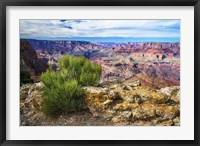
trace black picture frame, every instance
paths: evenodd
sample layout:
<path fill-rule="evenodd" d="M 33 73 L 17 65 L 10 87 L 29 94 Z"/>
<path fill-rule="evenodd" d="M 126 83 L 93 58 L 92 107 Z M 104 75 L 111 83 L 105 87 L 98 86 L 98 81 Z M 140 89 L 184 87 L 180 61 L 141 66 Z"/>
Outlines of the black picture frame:
<path fill-rule="evenodd" d="M 149 146 L 154 145 L 165 146 L 169 145 L 184 146 L 196 146 L 200 145 L 200 138 L 199 134 L 200 128 L 199 120 L 200 116 L 199 117 L 200 109 L 200 100 L 198 99 L 200 94 L 199 85 L 199 74 L 200 66 L 199 68 L 200 60 L 200 53 L 199 49 L 200 45 L 200 4 L 199 0 L 0 0 L 0 28 L 1 26 L 0 33 L 0 46 L 1 44 L 0 51 L 0 144 L 3 146 L 17 146 L 26 145 L 30 146 L 35 145 L 40 146 L 40 145 L 44 146 L 51 145 L 51 146 L 66 145 L 71 146 L 69 145 L 77 146 L 81 145 L 85 146 L 94 145 L 113 145 L 120 146 L 124 145 L 139 146 Z M 9 6 L 194 6 L 194 47 L 195 45 L 194 52 L 194 62 L 195 66 L 194 73 L 194 94 L 195 92 L 194 101 L 194 123 L 195 127 L 194 132 L 194 140 L 133 140 L 124 140 L 126 141 L 120 140 L 116 141 L 112 140 L 64 140 L 61 141 L 57 140 L 9 140 L 6 139 L 6 7 Z"/>

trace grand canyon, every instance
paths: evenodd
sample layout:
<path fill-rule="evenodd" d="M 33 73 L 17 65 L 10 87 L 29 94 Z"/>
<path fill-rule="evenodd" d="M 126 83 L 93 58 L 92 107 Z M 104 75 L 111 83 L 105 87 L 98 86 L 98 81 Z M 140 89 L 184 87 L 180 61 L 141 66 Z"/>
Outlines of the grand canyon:
<path fill-rule="evenodd" d="M 64 125 L 68 126 L 77 125 L 93 125 L 97 126 L 110 125 L 137 125 L 150 126 L 154 125 L 169 126 L 180 126 L 180 42 L 126 42 L 122 43 L 114 42 L 98 42 L 67 40 L 48 40 L 26 39 L 20 39 L 20 71 L 27 71 L 30 73 L 33 83 L 25 84 L 21 84 L 20 89 L 20 125 L 25 126 L 30 125 L 34 126 L 39 125 Z M 41 74 L 51 65 L 55 72 L 59 69 L 58 64 L 59 59 L 66 54 L 74 56 L 83 56 L 93 62 L 101 66 L 102 70 L 99 85 L 97 86 L 87 86 L 83 87 L 84 95 L 83 97 L 86 103 L 85 107 L 81 111 L 63 112 L 56 118 L 48 117 L 41 112 L 41 104 L 43 100 L 41 89 L 43 85 L 40 79 Z"/>
<path fill-rule="evenodd" d="M 93 62 L 100 64 L 102 67 L 101 83 L 105 82 L 109 82 L 129 80 L 139 80 L 141 84 L 156 89 L 169 86 L 179 86 L 180 82 L 180 47 L 179 43 L 156 43 L 152 42 L 140 43 L 93 43 L 85 41 L 58 41 L 36 40 L 21 40 L 21 48 L 24 48 L 24 46 L 28 45 L 30 49 L 30 52 L 34 50 L 36 53 L 36 55 L 31 55 L 32 57 L 37 56 L 37 58 L 31 58 L 39 65 L 35 65 L 34 71 L 32 73 L 33 76 L 41 73 L 44 68 L 50 64 L 53 64 L 54 68 L 57 68 L 58 59 L 62 57 L 63 54 L 68 54 L 78 56 L 84 56 Z M 30 59 L 29 52 L 21 58 L 26 61 L 26 57 Z M 31 69 L 31 67 L 27 67 Z"/>

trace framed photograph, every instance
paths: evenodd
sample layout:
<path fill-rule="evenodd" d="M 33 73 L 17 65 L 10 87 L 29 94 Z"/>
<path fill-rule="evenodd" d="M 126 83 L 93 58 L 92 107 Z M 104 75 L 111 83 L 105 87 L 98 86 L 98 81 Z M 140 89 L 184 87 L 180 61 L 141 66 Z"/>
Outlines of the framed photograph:
<path fill-rule="evenodd" d="M 122 1 L 118 0 L 112 1 L 99 0 L 95 1 L 89 0 L 57 0 L 25 0 L 5 0 L 0 2 L 1 16 L 1 34 L 0 66 L 1 70 L 0 83 L 0 115 L 0 142 L 1 146 L 10 145 L 118 145 L 185 145 L 190 146 L 199 145 L 199 89 L 199 65 L 199 48 L 200 2 L 192 0 L 161 0 L 128 0 Z"/>

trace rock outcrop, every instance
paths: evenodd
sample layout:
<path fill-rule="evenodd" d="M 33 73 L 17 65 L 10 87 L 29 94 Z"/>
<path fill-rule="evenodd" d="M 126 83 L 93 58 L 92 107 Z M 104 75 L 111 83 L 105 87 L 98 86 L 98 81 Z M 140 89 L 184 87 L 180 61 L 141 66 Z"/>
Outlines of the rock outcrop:
<path fill-rule="evenodd" d="M 20 40 L 20 71 L 27 71 L 33 76 L 37 76 L 39 75 L 48 68 L 48 64 L 46 63 L 44 58 L 42 59 L 38 58 L 36 51 L 33 49 L 32 48 L 28 41 L 26 40 Z"/>
<path fill-rule="evenodd" d="M 111 85 L 106 88 L 92 87 L 84 87 L 85 95 L 84 97 L 89 108 L 95 117 L 96 116 L 103 117 L 111 120 L 114 125 L 167 125 L 169 126 L 181 124 L 177 122 L 180 113 L 179 106 L 179 100 L 180 96 L 179 91 L 179 87 L 168 87 L 164 89 L 158 90 L 152 89 L 148 87 L 135 85 L 129 83 L 130 86 L 123 84 L 119 84 Z"/>
<path fill-rule="evenodd" d="M 146 126 L 180 126 L 180 107 L 179 103 L 180 97 L 180 87 L 177 86 L 167 87 L 157 90 L 145 86 L 141 86 L 141 84 L 138 80 L 134 80 L 121 83 L 116 83 L 105 85 L 100 87 L 87 86 L 83 88 L 84 93 L 83 97 L 85 100 L 87 108 L 80 111 L 69 113 L 63 113 L 56 118 L 50 118 L 45 116 L 41 111 L 41 103 L 43 99 L 41 89 L 42 83 L 22 85 L 20 95 L 21 100 L 20 109 L 20 113 L 21 125 L 99 125 L 103 126 L 114 125 L 123 125 Z"/>

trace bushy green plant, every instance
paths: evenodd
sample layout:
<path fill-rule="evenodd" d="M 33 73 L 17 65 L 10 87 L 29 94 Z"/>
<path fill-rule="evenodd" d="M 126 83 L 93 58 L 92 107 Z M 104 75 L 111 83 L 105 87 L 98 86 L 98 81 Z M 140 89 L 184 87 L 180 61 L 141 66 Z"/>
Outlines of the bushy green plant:
<path fill-rule="evenodd" d="M 20 71 L 20 83 L 33 83 L 33 79 L 31 79 L 31 74 L 27 71 Z"/>
<path fill-rule="evenodd" d="M 81 99 L 82 93 L 81 87 L 76 80 L 72 79 L 66 78 L 66 75 L 63 74 L 63 72 L 56 73 L 52 70 L 50 69 L 46 71 L 46 72 L 42 74 L 41 79 L 44 85 L 43 89 L 43 93 L 45 97 L 42 103 L 42 110 L 45 114 L 50 115 L 54 115 L 61 111 L 67 111 L 76 110 L 82 107 L 83 103 L 84 103 L 82 97 Z"/>
<path fill-rule="evenodd" d="M 87 59 L 83 57 L 77 57 L 66 55 L 62 57 L 62 58 L 59 62 L 59 67 L 61 70 L 63 69 L 67 70 L 67 76 L 70 78 L 72 78 L 78 81 L 78 83 L 82 85 L 82 86 L 87 85 L 97 85 L 99 82 L 100 77 L 101 73 L 101 66 L 95 63 L 92 63 Z"/>
<path fill-rule="evenodd" d="M 80 84 L 85 85 L 97 85 L 99 82 L 100 77 L 101 73 L 101 67 L 98 65 L 94 63 L 88 62 L 90 61 L 86 60 L 82 68 L 81 69 L 81 74 L 79 80 Z"/>
<path fill-rule="evenodd" d="M 82 96 L 82 90 L 81 86 L 86 85 L 96 85 L 98 84 L 101 72 L 101 67 L 95 63 L 91 63 L 90 61 L 83 57 L 77 57 L 66 55 L 60 59 L 58 64 L 59 70 L 55 72 L 51 67 L 44 73 L 41 76 L 41 81 L 42 81 L 44 85 L 43 90 L 44 97 L 45 97 L 42 103 L 42 110 L 45 114 L 50 115 L 56 115 L 58 112 L 63 111 L 68 111 L 80 109 L 84 104 L 84 102 Z"/>

